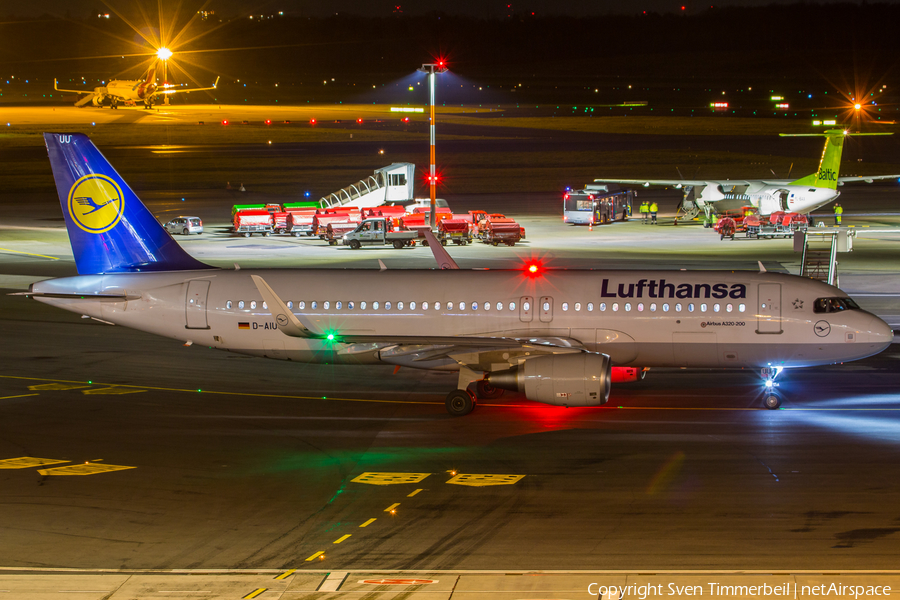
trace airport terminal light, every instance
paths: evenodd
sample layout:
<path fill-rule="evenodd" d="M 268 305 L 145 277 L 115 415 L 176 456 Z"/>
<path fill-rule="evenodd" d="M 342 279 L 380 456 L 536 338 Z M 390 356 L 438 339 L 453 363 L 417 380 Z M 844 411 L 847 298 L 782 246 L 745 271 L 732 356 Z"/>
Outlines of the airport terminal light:
<path fill-rule="evenodd" d="M 161 60 L 165 61 L 172 57 L 172 51 L 164 47 L 160 47 L 157 52 L 157 57 Z"/>
<path fill-rule="evenodd" d="M 436 186 L 435 149 L 435 75 L 439 73 L 443 73 L 447 71 L 445 61 L 439 59 L 437 63 L 423 64 L 418 71 L 427 73 L 429 77 L 430 134 L 430 169 L 428 178 L 430 194 L 430 226 L 434 227 L 436 219 Z"/>

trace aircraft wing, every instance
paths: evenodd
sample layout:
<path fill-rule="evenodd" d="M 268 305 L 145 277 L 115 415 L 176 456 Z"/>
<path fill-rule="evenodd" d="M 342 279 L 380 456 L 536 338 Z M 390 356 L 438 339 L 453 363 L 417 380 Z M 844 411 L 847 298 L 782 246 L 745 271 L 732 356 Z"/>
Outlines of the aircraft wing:
<path fill-rule="evenodd" d="M 306 319 L 293 313 L 261 276 L 251 275 L 252 280 L 269 308 L 280 330 L 284 335 L 309 339 L 325 339 L 344 344 L 375 344 L 393 348 L 394 353 L 416 355 L 413 360 L 419 361 L 449 358 L 468 365 L 476 365 L 481 352 L 496 352 L 502 350 L 518 352 L 551 353 L 586 351 L 580 341 L 561 337 L 534 337 L 526 338 L 479 336 L 453 336 L 365 335 L 342 335 L 338 333 L 327 334 L 316 330 Z"/>
<path fill-rule="evenodd" d="M 748 185 L 752 182 L 745 180 L 695 180 L 673 179 L 611 179 L 598 178 L 593 181 L 596 183 L 614 183 L 628 185 L 640 185 L 645 187 L 654 186 L 668 186 L 673 187 L 696 186 L 716 185 L 720 184 L 725 185 Z"/>
<path fill-rule="evenodd" d="M 96 90 L 92 89 L 86 89 L 76 90 L 62 89 L 58 88 L 58 80 L 54 78 L 54 89 L 57 91 L 70 93 L 87 94 L 94 94 Z"/>
<path fill-rule="evenodd" d="M 219 81 L 219 76 L 216 80 L 211 87 L 197 88 L 177 88 L 165 89 L 157 90 L 153 95 L 165 95 L 179 93 L 188 93 L 198 91 L 204 91 L 213 90 L 217 89 L 217 85 Z"/>
<path fill-rule="evenodd" d="M 841 184 L 852 182 L 861 182 L 871 183 L 876 180 L 883 180 L 896 179 L 900 180 L 900 174 L 895 174 L 891 175 L 861 176 L 842 176 L 838 178 L 838 183 Z"/>

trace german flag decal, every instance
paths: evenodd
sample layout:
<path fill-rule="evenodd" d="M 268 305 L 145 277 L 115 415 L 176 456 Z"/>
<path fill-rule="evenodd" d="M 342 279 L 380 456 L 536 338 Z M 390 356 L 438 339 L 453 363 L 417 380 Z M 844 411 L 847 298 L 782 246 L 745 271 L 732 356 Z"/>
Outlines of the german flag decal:
<path fill-rule="evenodd" d="M 248 322 L 239 322 L 238 324 L 238 328 L 241 329 L 250 329 L 250 323 Z"/>

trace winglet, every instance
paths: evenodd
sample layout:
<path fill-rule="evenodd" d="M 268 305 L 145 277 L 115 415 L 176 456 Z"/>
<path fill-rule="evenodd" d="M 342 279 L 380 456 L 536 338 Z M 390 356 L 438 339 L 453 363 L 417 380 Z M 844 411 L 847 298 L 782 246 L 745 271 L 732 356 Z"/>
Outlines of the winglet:
<path fill-rule="evenodd" d="M 309 338 L 314 336 L 311 331 L 304 326 L 264 280 L 263 278 L 257 275 L 250 275 L 253 281 L 268 307 L 279 329 L 286 335 L 293 337 Z"/>
<path fill-rule="evenodd" d="M 436 238 L 430 229 L 422 229 L 423 233 L 434 256 L 440 269 L 459 269 L 459 267 L 441 244 Z"/>
<path fill-rule="evenodd" d="M 759 269 L 760 269 L 760 273 L 764 273 L 767 272 L 767 271 L 762 262 L 760 261 L 758 261 Z"/>

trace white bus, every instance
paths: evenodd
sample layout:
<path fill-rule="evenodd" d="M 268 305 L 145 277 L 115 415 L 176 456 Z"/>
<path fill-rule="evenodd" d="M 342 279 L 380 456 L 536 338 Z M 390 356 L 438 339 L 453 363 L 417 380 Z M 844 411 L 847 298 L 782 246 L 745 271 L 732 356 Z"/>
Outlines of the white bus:
<path fill-rule="evenodd" d="M 611 222 L 618 219 L 625 220 L 631 215 L 633 197 L 635 193 L 630 190 L 624 190 L 615 184 L 591 184 L 580 190 L 567 192 L 564 196 L 563 221 L 567 223 L 579 225 L 593 225 Z"/>

